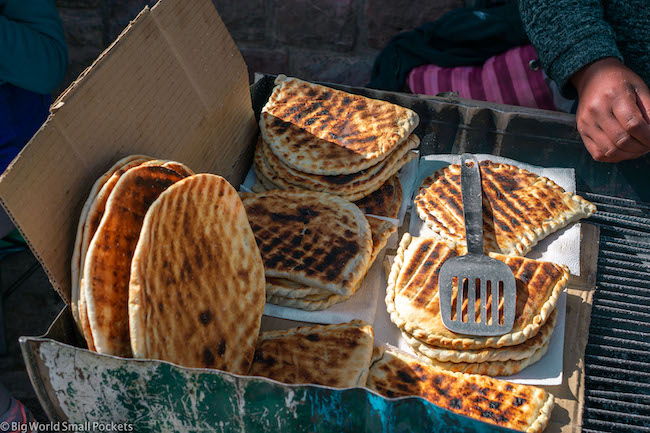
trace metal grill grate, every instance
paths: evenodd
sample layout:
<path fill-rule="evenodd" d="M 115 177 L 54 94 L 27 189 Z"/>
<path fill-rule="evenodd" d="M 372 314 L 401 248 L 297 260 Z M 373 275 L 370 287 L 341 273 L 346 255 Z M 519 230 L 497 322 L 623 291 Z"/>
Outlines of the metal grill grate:
<path fill-rule="evenodd" d="M 585 406 L 583 416 L 583 433 L 613 432 L 650 433 L 650 204 L 589 193 L 579 193 L 596 205 L 599 211 L 587 221 L 601 227 L 600 248 L 598 257 L 597 288 L 594 296 L 589 337 L 585 355 Z"/>

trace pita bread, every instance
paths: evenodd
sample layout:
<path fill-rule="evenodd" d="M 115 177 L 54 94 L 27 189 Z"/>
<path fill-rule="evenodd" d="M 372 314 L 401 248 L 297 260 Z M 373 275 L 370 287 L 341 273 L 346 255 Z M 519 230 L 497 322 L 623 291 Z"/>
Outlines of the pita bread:
<path fill-rule="evenodd" d="M 274 278 L 267 278 L 266 285 L 267 301 L 274 304 L 286 306 L 305 305 L 309 309 L 315 309 L 313 302 L 318 301 L 318 309 L 325 309 L 337 302 L 341 302 L 347 298 L 340 296 L 336 297 L 330 292 L 284 279 Z M 379 189 L 361 201 L 355 202 L 364 213 L 393 218 L 397 218 L 402 201 L 402 190 L 398 176 L 393 176 Z M 369 263 L 368 268 L 372 266 L 376 257 L 383 248 L 391 234 L 397 230 L 394 223 L 366 215 L 370 227 L 373 244 L 373 249 Z M 305 302 L 290 301 L 302 298 Z M 330 300 L 326 303 L 321 302 L 326 299 Z"/>
<path fill-rule="evenodd" d="M 107 174 L 112 171 L 111 175 L 107 178 L 102 177 L 103 183 L 92 201 L 87 201 L 79 221 L 82 236 L 77 238 L 74 251 L 79 253 L 77 261 L 73 255 L 73 281 L 78 281 L 78 285 L 72 284 L 72 295 L 73 303 L 72 310 L 77 312 L 81 329 L 90 350 L 95 350 L 87 314 L 85 294 L 81 291 L 83 275 L 80 269 L 75 269 L 76 262 L 82 269 L 89 245 L 99 225 L 104 212 L 107 201 L 120 176 L 130 169 L 141 165 L 148 166 L 161 166 L 172 169 L 183 175 L 193 174 L 192 170 L 180 163 L 166 160 L 153 160 L 149 157 L 136 155 L 125 158 L 116 164 Z M 77 308 L 73 307 L 77 299 Z M 116 166 L 119 169 L 113 170 Z"/>
<path fill-rule="evenodd" d="M 261 152 L 267 165 L 274 175 L 295 186 L 315 191 L 326 192 L 337 195 L 350 195 L 371 189 L 375 186 L 383 184 L 390 176 L 398 171 L 409 159 L 404 157 L 412 150 L 417 148 L 420 143 L 416 135 L 412 135 L 401 144 L 382 161 L 377 164 L 359 172 L 345 175 L 328 176 L 303 173 L 289 167 L 279 160 L 264 141 L 259 142 L 256 151 Z"/>
<path fill-rule="evenodd" d="M 431 346 L 453 349 L 480 349 L 488 347 L 496 348 L 517 345 L 535 336 L 555 308 L 559 295 L 568 282 L 569 272 L 566 266 L 519 257 L 490 253 L 490 256 L 507 264 L 514 272 L 517 294 L 515 321 L 512 331 L 505 335 L 489 337 L 469 336 L 454 333 L 445 328 L 440 317 L 438 291 L 438 274 L 443 262 L 459 254 L 461 247 L 447 242 L 432 238 L 413 238 L 407 232 L 403 237 L 389 276 L 386 299 L 387 308 L 392 320 L 400 329 Z M 481 300 L 477 298 L 477 306 Z"/>
<path fill-rule="evenodd" d="M 548 345 L 556 324 L 557 318 L 557 309 L 554 309 L 549 318 L 536 335 L 520 344 L 513 346 L 506 346 L 499 348 L 489 348 L 473 350 L 457 350 L 438 348 L 427 344 L 409 334 L 403 332 L 403 335 L 410 346 L 420 355 L 427 358 L 432 363 L 454 371 L 461 371 L 482 374 L 479 370 L 469 371 L 462 369 L 454 369 L 445 367 L 447 363 L 453 363 L 468 364 L 502 362 L 517 361 L 523 361 L 529 359 L 543 347 Z"/>
<path fill-rule="evenodd" d="M 243 201 L 265 265 L 265 277 L 283 278 L 344 296 L 352 295 L 365 274 L 372 250 L 372 240 L 368 222 L 357 206 L 340 198 L 328 194 L 298 190 L 275 190 L 250 196 Z"/>
<path fill-rule="evenodd" d="M 287 166 L 301 173 L 331 176 L 349 175 L 360 172 L 378 164 L 385 160 L 388 154 L 375 158 L 367 158 L 363 155 L 331 142 L 319 138 L 299 127 L 275 117 L 263 111 L 260 115 L 260 127 L 263 140 L 268 143 L 275 156 Z"/>
<path fill-rule="evenodd" d="M 139 165 L 151 158 L 137 154 L 120 160 L 95 182 L 80 215 L 72 260 L 71 273 L 71 308 L 75 318 L 75 313 L 80 329 L 86 341 L 89 350 L 95 351 L 94 343 L 87 316 L 85 295 L 82 290 L 83 268 L 88 247 L 94 235 L 103 215 L 107 199 L 115 184 L 121 175 L 129 169 Z"/>
<path fill-rule="evenodd" d="M 394 175 L 387 181 L 376 191 L 360 200 L 354 202 L 366 216 L 368 220 L 372 234 L 373 242 L 373 254 L 376 256 L 384 247 L 388 239 L 397 229 L 396 223 L 373 217 L 372 215 L 390 218 L 397 219 L 402 203 L 402 187 L 398 176 Z"/>
<path fill-rule="evenodd" d="M 160 195 L 147 212 L 132 263 L 128 303 L 131 348 L 135 357 L 161 359 L 187 367 L 215 368 L 246 375 L 252 361 L 264 305 L 264 273 L 262 260 L 240 199 L 232 186 L 221 177 L 209 174 L 201 174 L 189 177 L 173 185 Z"/>
<path fill-rule="evenodd" d="M 596 209 L 594 205 L 577 195 L 567 192 L 550 180 L 511 165 L 482 161 L 480 165 L 483 190 L 483 225 L 485 250 L 510 255 L 525 255 L 536 244 L 550 234 L 571 223 L 594 213 Z M 418 215 L 440 237 L 464 245 L 465 241 L 464 223 L 460 179 L 460 166 L 456 164 L 442 169 L 424 180 L 415 199 Z"/>
<path fill-rule="evenodd" d="M 109 196 L 103 216 L 89 247 L 84 266 L 83 290 L 85 295 L 88 318 L 95 348 L 100 353 L 121 356 L 131 356 L 127 309 L 129 278 L 132 257 L 147 209 L 163 191 L 184 177 L 174 171 L 160 166 L 134 167 L 122 175 Z"/>
<path fill-rule="evenodd" d="M 514 375 L 530 365 L 534 364 L 542 358 L 548 350 L 548 341 L 528 357 L 520 360 L 494 361 L 475 363 L 457 362 L 442 362 L 429 358 L 418 352 L 419 357 L 424 361 L 429 364 L 451 371 L 473 374 L 479 374 L 494 377 L 501 377 Z"/>
<path fill-rule="evenodd" d="M 271 304 L 310 311 L 321 311 L 329 308 L 339 303 L 346 301 L 351 296 L 342 296 L 326 292 L 303 296 L 302 298 L 289 298 L 267 294 L 267 302 Z"/>
<path fill-rule="evenodd" d="M 339 388 L 365 385 L 373 350 L 374 332 L 371 326 L 361 320 L 355 320 L 348 323 L 302 327 L 280 331 L 269 331 L 261 334 L 257 343 L 254 360 L 249 373 L 250 376 L 260 376 L 291 384 L 315 384 Z"/>
<path fill-rule="evenodd" d="M 385 101 L 371 99 L 280 75 L 275 81 L 276 87 L 262 111 L 284 122 L 292 124 L 323 140 L 351 151 L 359 155 L 361 159 L 381 159 L 390 153 L 411 134 L 419 122 L 418 115 L 411 110 Z M 360 171 L 358 166 L 344 170 L 327 170 L 326 155 L 312 148 L 309 158 L 299 152 L 294 159 L 282 159 L 282 152 L 292 151 L 287 148 L 293 137 L 280 129 L 272 135 L 262 122 L 261 127 L 266 140 L 274 151 L 284 162 L 302 172 L 320 174 L 348 174 Z M 325 169 L 314 169 L 312 161 L 320 161 L 315 164 L 325 165 Z M 350 158 L 347 158 L 348 163 L 357 162 Z"/>
<path fill-rule="evenodd" d="M 267 190 L 300 188 L 337 195 L 349 201 L 357 201 L 371 194 L 409 162 L 417 158 L 418 153 L 410 150 L 419 144 L 419 140 L 408 140 L 404 147 L 396 151 L 395 156 L 400 158 L 393 161 L 391 155 L 386 163 L 379 166 L 370 174 L 358 173 L 359 176 L 367 177 L 367 180 L 358 179 L 356 175 L 336 176 L 336 180 L 334 176 L 305 175 L 310 177 L 308 178 L 297 172 L 290 172 L 286 167 L 282 168 L 283 174 L 279 174 L 273 169 L 271 164 L 265 156 L 265 145 L 258 143 L 254 158 L 254 168 L 257 178 Z"/>
<path fill-rule="evenodd" d="M 367 387 L 389 398 L 396 398 L 408 396 L 420 396 L 438 406 L 468 417 L 514 430 L 531 433 L 539 433 L 544 430 L 550 418 L 554 403 L 554 396 L 541 388 L 528 385 L 517 384 L 482 376 L 447 371 L 424 363 L 398 349 L 381 347 L 375 350 L 367 381 Z"/>
<path fill-rule="evenodd" d="M 73 317 L 80 330 L 82 329 L 79 317 L 78 307 L 80 271 L 81 267 L 81 242 L 83 235 L 83 227 L 91 204 L 104 184 L 112 174 L 124 165 L 133 160 L 140 157 L 136 155 L 132 155 L 122 159 L 117 162 L 93 184 L 88 197 L 84 204 L 79 218 L 71 262 L 71 308 Z"/>

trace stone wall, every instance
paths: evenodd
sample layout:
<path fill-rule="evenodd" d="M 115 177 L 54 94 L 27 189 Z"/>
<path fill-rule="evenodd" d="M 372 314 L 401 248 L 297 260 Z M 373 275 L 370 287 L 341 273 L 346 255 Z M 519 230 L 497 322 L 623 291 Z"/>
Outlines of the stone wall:
<path fill-rule="evenodd" d="M 393 35 L 439 17 L 451 9 L 463 6 L 465 0 L 227 0 L 212 0 L 242 52 L 251 72 L 284 73 L 307 79 L 361 85 L 367 83 L 375 56 Z M 128 23 L 146 5 L 152 6 L 156 1 L 136 0 L 55 0 L 63 21 L 70 54 L 70 63 L 66 81 L 61 87 L 61 91 L 110 44 Z"/>

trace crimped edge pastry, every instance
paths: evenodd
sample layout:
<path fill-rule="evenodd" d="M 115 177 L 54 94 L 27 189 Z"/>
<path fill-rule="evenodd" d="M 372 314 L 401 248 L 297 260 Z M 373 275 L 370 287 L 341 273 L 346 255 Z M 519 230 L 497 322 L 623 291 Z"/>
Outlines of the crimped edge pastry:
<path fill-rule="evenodd" d="M 541 183 L 542 182 L 552 190 L 568 197 L 570 202 L 575 205 L 569 209 L 563 209 L 561 214 L 552 220 L 542 222 L 532 227 L 533 232 L 527 231 L 517 237 L 517 242 L 502 248 L 497 244 L 498 252 L 507 255 L 525 256 L 536 244 L 551 234 L 581 219 L 591 216 L 596 210 L 595 205 L 576 194 L 567 191 L 548 178 L 536 175 Z M 418 215 L 431 230 L 441 239 L 464 245 L 464 233 L 453 235 L 449 233 L 447 228 L 430 219 L 427 210 L 423 208 L 418 199 L 420 191 L 415 198 L 415 207 Z M 433 183 L 435 176 L 450 166 L 441 169 L 424 179 L 418 190 L 426 189 Z M 503 166 L 521 173 L 534 174 L 526 170 L 510 164 L 491 163 L 496 166 Z"/>
<path fill-rule="evenodd" d="M 521 343 L 537 334 L 542 326 L 547 320 L 557 305 L 557 301 L 568 280 L 569 273 L 567 268 L 563 266 L 565 271 L 563 277 L 558 281 L 546 302 L 541 306 L 539 314 L 535 316 L 529 324 L 521 330 L 514 333 L 509 333 L 501 336 L 487 337 L 462 337 L 460 333 L 458 338 L 437 337 L 433 336 L 426 330 L 402 317 L 395 307 L 395 286 L 403 264 L 405 253 L 413 240 L 418 238 L 412 237 L 409 233 L 405 233 L 401 241 L 394 260 L 388 280 L 387 292 L 385 302 L 392 321 L 397 327 L 411 335 L 432 345 L 451 348 L 466 349 L 477 349 L 487 347 L 494 347 L 511 346 Z M 453 248 L 456 244 L 443 240 Z"/>
<path fill-rule="evenodd" d="M 548 345 L 557 321 L 557 309 L 554 309 L 549 318 L 536 335 L 530 339 L 525 341 L 521 344 L 531 343 L 530 346 L 522 350 L 519 346 L 504 346 L 500 348 L 489 348 L 473 350 L 453 349 L 438 348 L 427 344 L 409 334 L 402 331 L 402 335 L 414 351 L 430 360 L 437 365 L 441 365 L 445 363 L 485 363 L 496 362 L 519 361 L 527 359 L 534 355 L 541 348 Z"/>
<path fill-rule="evenodd" d="M 520 360 L 494 361 L 472 363 L 470 362 L 441 362 L 430 358 L 418 351 L 417 354 L 420 359 L 427 363 L 450 371 L 459 372 L 470 374 L 476 374 L 485 375 L 493 377 L 500 376 L 510 376 L 517 373 L 540 360 L 546 353 L 549 347 L 549 343 L 547 342 L 533 353 L 530 357 Z"/>

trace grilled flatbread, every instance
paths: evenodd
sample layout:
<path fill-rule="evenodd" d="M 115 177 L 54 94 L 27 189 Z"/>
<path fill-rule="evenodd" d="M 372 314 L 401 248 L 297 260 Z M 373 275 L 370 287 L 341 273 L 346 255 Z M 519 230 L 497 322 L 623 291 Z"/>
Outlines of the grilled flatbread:
<path fill-rule="evenodd" d="M 94 183 L 87 199 L 82 209 L 78 224 L 77 229 L 71 262 L 71 308 L 73 317 L 80 330 L 82 329 L 78 311 L 79 289 L 79 283 L 81 267 L 81 243 L 83 235 L 83 230 L 90 206 L 95 199 L 101 188 L 112 175 L 116 171 L 123 166 L 128 163 L 141 157 L 137 155 L 132 155 L 122 159 L 117 162 Z"/>
<path fill-rule="evenodd" d="M 285 165 L 271 150 L 268 144 L 261 140 L 256 151 L 261 152 L 264 159 L 271 171 L 286 182 L 301 188 L 338 195 L 350 195 L 371 189 L 382 184 L 410 160 L 405 157 L 410 151 L 417 148 L 420 142 L 416 135 L 412 135 L 402 143 L 381 162 L 364 170 L 352 174 L 332 176 L 310 174 L 298 171 Z"/>
<path fill-rule="evenodd" d="M 546 353 L 549 347 L 547 342 L 535 351 L 530 357 L 519 360 L 496 361 L 492 361 L 476 363 L 470 363 L 462 362 L 458 363 L 452 362 L 441 362 L 427 357 L 416 351 L 421 359 L 426 363 L 451 371 L 472 374 L 478 374 L 495 377 L 511 376 L 517 373 L 540 360 Z"/>
<path fill-rule="evenodd" d="M 355 320 L 348 323 L 302 327 L 280 331 L 270 331 L 262 333 L 258 340 L 254 360 L 248 375 L 267 377 L 281 382 L 293 384 L 316 384 L 340 388 L 365 385 L 373 350 L 374 332 L 371 326 L 361 320 Z"/>
<path fill-rule="evenodd" d="M 410 346 L 420 355 L 429 359 L 433 363 L 489 363 L 497 361 L 501 362 L 510 361 L 522 361 L 530 358 L 543 347 L 548 345 L 556 324 L 557 318 L 557 309 L 555 309 L 536 335 L 520 344 L 513 346 L 506 346 L 499 348 L 489 348 L 473 350 L 455 350 L 435 347 L 427 344 L 409 334 L 402 331 L 402 334 Z M 454 371 L 460 371 L 484 374 L 477 371 L 453 370 Z"/>
<path fill-rule="evenodd" d="M 130 327 L 130 343 L 135 357 L 167 360 L 188 367 L 215 368 L 246 375 L 251 364 L 264 305 L 264 273 L 262 260 L 242 204 L 233 187 L 221 177 L 209 174 L 201 174 L 186 178 L 166 190 L 147 211 L 132 262 L 128 304 Z"/>
<path fill-rule="evenodd" d="M 278 157 L 289 166 L 302 172 L 329 175 L 351 174 L 376 164 L 409 137 L 419 122 L 417 114 L 410 110 L 385 101 L 371 99 L 280 75 L 276 80 L 276 86 L 262 112 L 274 117 L 274 119 L 262 115 L 260 124 L 264 138 Z M 293 128 L 289 129 L 287 122 L 322 140 L 318 143 Z M 338 152 L 326 143 L 347 149 L 355 155 Z M 311 145 L 292 148 L 292 144 L 299 143 Z"/>
<path fill-rule="evenodd" d="M 173 170 L 184 176 L 193 174 L 192 170 L 180 163 L 166 160 L 153 160 L 149 157 L 135 155 L 124 159 L 115 164 L 113 168 L 97 181 L 104 181 L 91 202 L 87 201 L 80 219 L 81 237 L 77 236 L 75 251 L 79 253 L 76 259 L 73 255 L 72 266 L 73 282 L 77 280 L 77 285 L 72 284 L 72 300 L 78 299 L 77 308 L 73 302 L 72 310 L 77 312 L 81 329 L 89 349 L 94 351 L 95 349 L 87 313 L 85 292 L 80 289 L 84 286 L 81 281 L 83 277 L 83 266 L 89 245 L 100 223 L 105 210 L 106 203 L 118 180 L 129 169 L 139 166 L 162 166 Z M 74 269 L 77 262 L 80 269 Z M 104 177 L 110 173 L 109 177 Z"/>
<path fill-rule="evenodd" d="M 366 216 L 370 225 L 373 241 L 373 263 L 375 257 L 384 247 L 388 239 L 397 229 L 396 223 L 373 217 L 372 215 L 396 219 L 402 204 L 403 197 L 401 184 L 397 175 L 394 175 L 377 190 L 370 195 L 354 202 Z"/>
<path fill-rule="evenodd" d="M 389 398 L 409 396 L 420 396 L 438 406 L 466 416 L 503 427 L 529 433 L 539 433 L 544 430 L 550 418 L 554 403 L 553 395 L 540 388 L 528 385 L 515 384 L 483 376 L 452 372 L 428 365 L 397 349 L 396 348 L 376 348 L 367 381 L 367 387 Z"/>
<path fill-rule="evenodd" d="M 419 145 L 419 138 L 411 138 L 379 165 L 370 168 L 365 172 L 361 172 L 349 175 L 337 176 L 326 176 L 302 174 L 285 166 L 277 160 L 263 143 L 259 141 L 254 158 L 254 169 L 257 177 L 267 190 L 276 189 L 283 189 L 300 188 L 337 195 L 349 201 L 357 201 L 371 194 L 409 162 L 417 158 L 418 153 L 411 150 Z"/>
<path fill-rule="evenodd" d="M 283 278 L 344 296 L 353 294 L 366 272 L 372 251 L 372 240 L 368 221 L 356 205 L 332 195 L 298 190 L 275 190 L 248 197 L 243 201 L 264 262 L 266 277 Z"/>
<path fill-rule="evenodd" d="M 508 255 L 525 255 L 536 244 L 550 234 L 569 224 L 594 213 L 596 209 L 594 205 L 577 195 L 567 192 L 550 180 L 511 165 L 482 161 L 480 165 L 483 194 L 483 227 L 485 251 L 497 252 Z M 460 166 L 456 164 L 442 169 L 424 180 L 415 199 L 418 215 L 440 237 L 464 245 L 465 235 L 460 179 Z"/>
<path fill-rule="evenodd" d="M 514 272 L 517 294 L 515 321 L 512 331 L 502 336 L 483 337 L 477 336 L 473 337 L 454 333 L 445 328 L 440 317 L 438 290 L 438 276 L 440 268 L 447 259 L 459 255 L 461 248 L 454 244 L 432 238 L 413 238 L 407 232 L 402 239 L 388 279 L 386 302 L 392 320 L 400 329 L 431 346 L 454 349 L 480 349 L 488 347 L 496 348 L 520 344 L 536 335 L 554 310 L 559 296 L 568 281 L 569 272 L 566 266 L 519 257 L 490 253 L 490 256 L 507 264 Z M 478 312 L 480 299 L 476 299 Z M 488 306 L 492 302 L 488 299 Z"/>
<path fill-rule="evenodd" d="M 397 217 L 402 201 L 402 190 L 398 176 L 393 176 L 379 189 L 369 196 L 355 203 L 365 213 L 370 227 L 373 245 L 373 250 L 369 261 L 368 268 L 372 266 L 377 255 L 383 248 L 391 234 L 396 231 L 395 223 L 370 216 L 368 214 L 393 218 Z M 284 279 L 274 278 L 268 278 L 266 283 L 267 301 L 278 305 L 289 306 L 304 305 L 310 309 L 316 308 L 312 301 L 319 301 L 318 309 L 324 309 L 347 298 L 340 296 L 336 297 L 330 292 Z M 303 299 L 307 302 L 300 303 L 289 299 Z M 328 299 L 326 303 L 321 301 Z"/>
<path fill-rule="evenodd" d="M 85 295 L 87 311 L 95 349 L 100 353 L 121 356 L 131 356 L 127 309 L 129 278 L 131 262 L 146 211 L 156 198 L 169 186 L 184 177 L 173 170 L 157 166 L 131 168 L 120 177 L 109 197 L 101 221 L 91 242 L 85 259 L 82 291 Z"/>
<path fill-rule="evenodd" d="M 267 291 L 267 302 L 271 304 L 293 308 L 301 309 L 307 311 L 321 311 L 329 308 L 339 303 L 346 301 L 351 296 L 344 296 L 332 294 L 328 292 L 318 293 L 305 296 L 301 298 L 290 298 L 279 296 L 269 295 Z"/>
<path fill-rule="evenodd" d="M 139 155 L 135 155 L 124 158 L 117 163 L 96 181 L 84 206 L 79 221 L 72 260 L 71 301 L 71 308 L 86 341 L 89 350 L 95 350 L 87 314 L 85 294 L 82 289 L 83 269 L 88 248 L 104 213 L 106 202 L 120 176 L 129 169 L 145 162 L 151 158 Z"/>

